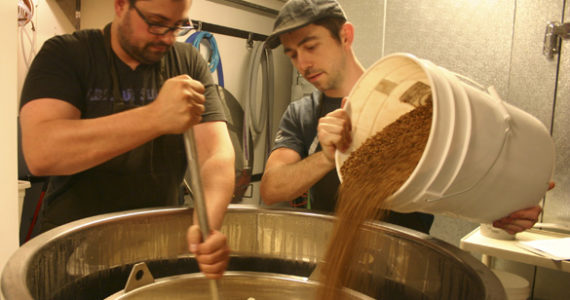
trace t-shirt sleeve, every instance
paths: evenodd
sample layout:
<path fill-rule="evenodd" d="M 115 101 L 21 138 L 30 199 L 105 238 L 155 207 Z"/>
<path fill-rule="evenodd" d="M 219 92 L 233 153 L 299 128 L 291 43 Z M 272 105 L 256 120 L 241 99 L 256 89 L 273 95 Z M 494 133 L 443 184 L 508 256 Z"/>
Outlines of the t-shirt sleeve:
<path fill-rule="evenodd" d="M 303 141 L 301 128 L 299 128 L 300 122 L 298 119 L 298 115 L 296 112 L 296 107 L 292 102 L 284 113 L 280 122 L 280 124 L 274 140 L 274 145 L 271 151 L 281 148 L 288 148 L 293 150 L 297 152 L 303 158 L 307 156 L 307 151 Z"/>
<path fill-rule="evenodd" d="M 197 50 L 189 44 L 185 45 L 190 48 L 190 58 L 193 62 L 194 67 L 191 74 L 189 74 L 192 78 L 201 82 L 205 86 L 207 86 L 205 93 L 206 100 L 205 103 L 205 110 L 202 116 L 202 122 L 221 121 L 226 121 L 227 119 L 224 113 L 222 105 L 223 105 L 219 97 L 216 86 L 214 85 L 214 81 L 208 67 L 207 63 Z"/>
<path fill-rule="evenodd" d="M 80 109 L 82 105 L 78 102 L 81 98 L 83 85 L 81 83 L 76 61 L 73 54 L 78 46 L 72 41 L 70 36 L 56 36 L 46 41 L 34 59 L 28 71 L 22 90 L 20 107 L 33 100 L 41 98 L 53 98 L 63 100 L 72 104 Z"/>

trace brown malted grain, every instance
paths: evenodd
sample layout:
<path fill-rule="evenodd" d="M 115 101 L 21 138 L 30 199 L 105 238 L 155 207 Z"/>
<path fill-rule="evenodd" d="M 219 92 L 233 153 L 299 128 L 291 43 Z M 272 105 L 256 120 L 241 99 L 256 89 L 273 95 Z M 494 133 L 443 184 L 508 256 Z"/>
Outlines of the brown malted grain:
<path fill-rule="evenodd" d="M 430 133 L 432 114 L 432 102 L 430 96 L 425 103 L 404 115 L 375 135 L 369 138 L 346 160 L 341 169 L 343 181 L 339 189 L 339 197 L 336 210 L 336 220 L 325 258 L 325 262 L 321 276 L 323 284 L 318 294 L 318 299 L 337 299 L 335 290 L 346 285 L 361 290 L 371 289 L 370 282 L 361 282 L 351 270 L 351 265 L 360 260 L 358 256 L 366 246 L 366 241 L 359 239 L 358 229 L 365 221 L 380 218 L 387 208 L 384 203 L 385 199 L 397 191 L 408 178 L 415 168 L 422 155 Z"/>

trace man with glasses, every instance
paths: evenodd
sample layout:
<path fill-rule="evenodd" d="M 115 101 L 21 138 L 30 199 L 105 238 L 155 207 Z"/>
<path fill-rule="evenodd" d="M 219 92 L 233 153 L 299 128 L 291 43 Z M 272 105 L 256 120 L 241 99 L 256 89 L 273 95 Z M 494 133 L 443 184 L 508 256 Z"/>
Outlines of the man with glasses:
<path fill-rule="evenodd" d="M 114 0 L 115 19 L 102 30 L 81 30 L 69 35 L 56 36 L 45 42 L 30 68 L 22 91 L 20 117 L 24 158 L 32 174 L 38 176 L 51 176 L 37 227 L 42 232 L 74 220 L 100 214 L 142 208 L 179 205 L 179 191 L 187 165 L 182 134 L 192 127 L 194 131 L 210 225 L 213 231 L 206 241 L 201 244 L 199 230 L 193 225 L 188 232 L 188 246 L 196 256 L 202 271 L 210 278 L 217 278 L 223 274 L 229 258 L 229 251 L 225 236 L 218 231 L 234 188 L 234 153 L 225 122 L 225 117 L 207 65 L 199 52 L 188 44 L 176 42 L 176 37 L 187 33 L 192 28 L 187 17 L 192 0 Z"/>

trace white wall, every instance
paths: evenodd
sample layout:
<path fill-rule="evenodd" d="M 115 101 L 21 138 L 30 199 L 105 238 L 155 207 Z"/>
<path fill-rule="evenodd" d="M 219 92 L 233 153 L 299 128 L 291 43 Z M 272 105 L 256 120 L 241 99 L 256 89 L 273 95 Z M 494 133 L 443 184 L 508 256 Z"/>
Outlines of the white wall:
<path fill-rule="evenodd" d="M 0 271 L 2 271 L 5 264 L 9 257 L 18 246 L 17 189 L 17 155 L 16 148 L 17 138 L 16 134 L 17 90 L 17 79 L 15 75 L 17 68 L 15 57 L 17 52 L 17 9 L 16 2 L 0 1 L 0 34 L 3 38 L 3 44 L 0 48 L 0 64 L 2 68 L 0 75 L 0 90 L 2 90 L 2 99 L 0 103 L 0 205 L 0 234 L 2 241 L 0 248 Z"/>
<path fill-rule="evenodd" d="M 74 28 L 64 14 L 55 0 L 32 0 L 35 4 L 35 13 L 33 19 L 35 33 L 32 29 L 31 23 L 27 24 L 24 28 L 18 28 L 18 51 L 17 55 L 18 65 L 18 104 L 21 90 L 27 71 L 26 63 L 24 56 L 28 57 L 31 51 L 37 52 L 46 40 L 56 35 L 73 32 Z M 26 31 L 32 40 L 35 34 L 35 43 L 31 44 L 26 37 L 25 33 Z M 23 45 L 22 43 L 23 36 Z"/>

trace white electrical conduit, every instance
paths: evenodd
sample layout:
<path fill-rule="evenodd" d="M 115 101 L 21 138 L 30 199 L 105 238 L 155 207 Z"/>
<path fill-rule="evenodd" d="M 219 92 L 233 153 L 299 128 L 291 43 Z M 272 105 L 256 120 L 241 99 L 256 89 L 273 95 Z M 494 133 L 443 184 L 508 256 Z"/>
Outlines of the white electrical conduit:
<path fill-rule="evenodd" d="M 32 35 L 31 37 L 26 27 L 23 26 L 19 28 L 20 32 L 20 39 L 22 55 L 25 65 L 28 70 L 36 54 L 35 43 L 36 45 L 37 34 L 35 30 L 36 29 L 32 29 Z M 29 51 L 30 52 L 26 53 L 26 45 L 25 41 L 27 41 L 29 45 Z"/>
<path fill-rule="evenodd" d="M 274 71 L 272 51 L 266 48 L 264 43 L 258 43 L 253 47 L 248 66 L 248 85 L 246 89 L 244 113 L 243 139 L 246 146 L 250 135 L 250 128 L 253 133 L 253 146 L 259 141 L 260 134 L 266 129 L 266 139 L 265 150 L 266 154 L 264 159 L 263 168 L 270 149 L 271 139 L 271 133 L 274 93 Z M 260 64 L 262 68 L 262 74 L 261 78 L 262 82 L 261 98 L 257 102 L 258 80 L 258 73 Z M 244 154 L 247 166 L 249 164 L 249 149 L 245 149 Z"/>

